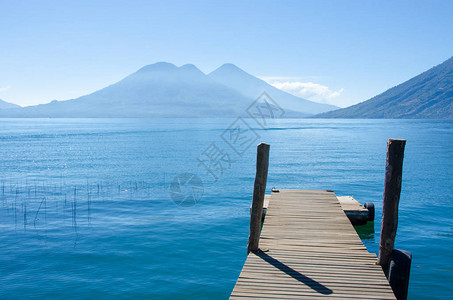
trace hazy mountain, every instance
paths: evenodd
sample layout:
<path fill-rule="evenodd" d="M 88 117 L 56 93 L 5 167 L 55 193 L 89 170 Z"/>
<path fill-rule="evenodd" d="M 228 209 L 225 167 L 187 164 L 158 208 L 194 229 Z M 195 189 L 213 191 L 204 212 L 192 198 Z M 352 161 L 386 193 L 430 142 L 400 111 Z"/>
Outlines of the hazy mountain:
<path fill-rule="evenodd" d="M 20 108 L 20 106 L 15 104 L 4 101 L 0 99 L 0 109 L 7 109 L 16 108 Z"/>
<path fill-rule="evenodd" d="M 235 117 L 244 114 L 249 105 L 261 94 L 265 91 L 285 110 L 287 116 L 306 116 L 336 108 L 330 105 L 320 104 L 296 97 L 279 90 L 259 79 L 230 64 L 224 65 L 209 75 L 204 74 L 195 66 L 190 64 L 179 67 L 169 63 L 161 62 L 146 66 L 116 83 L 90 94 L 74 99 L 63 101 L 53 101 L 47 104 L 4 110 L 0 110 L 0 117 L 219 117 Z"/>
<path fill-rule="evenodd" d="M 237 116 L 247 108 L 251 100 L 238 92 L 215 81 L 203 73 L 193 65 L 185 65 L 178 68 L 173 64 L 162 62 L 146 66 L 116 83 L 91 94 L 67 101 L 53 101 L 47 104 L 25 107 L 20 109 L 8 110 L 8 114 L 0 112 L 0 116 L 31 117 L 186 117 Z"/>
<path fill-rule="evenodd" d="M 366 101 L 343 109 L 325 113 L 315 116 L 321 118 L 423 118 L 440 119 L 444 118 L 453 119 L 453 57 L 441 64 L 436 66 L 425 72 Z"/>
<path fill-rule="evenodd" d="M 301 98 L 295 96 L 278 89 L 272 86 L 266 82 L 258 78 L 247 73 L 233 64 L 225 64 L 220 67 L 209 74 L 210 77 L 223 84 L 238 91 L 248 97 L 254 99 L 258 97 L 261 93 L 265 92 L 283 108 L 284 110 L 301 112 L 306 115 L 310 115 L 333 110 L 339 108 L 332 105 L 317 103 Z"/>

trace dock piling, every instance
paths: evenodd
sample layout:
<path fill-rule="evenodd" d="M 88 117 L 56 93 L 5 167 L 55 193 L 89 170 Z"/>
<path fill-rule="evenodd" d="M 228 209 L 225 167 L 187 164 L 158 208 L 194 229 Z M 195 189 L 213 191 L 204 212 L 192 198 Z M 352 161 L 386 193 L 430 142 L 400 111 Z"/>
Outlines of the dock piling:
<path fill-rule="evenodd" d="M 270 145 L 265 143 L 260 143 L 257 148 L 256 174 L 255 178 L 253 196 L 251 211 L 250 227 L 249 240 L 248 239 L 247 253 L 254 252 L 258 251 L 259 245 L 259 239 L 260 233 L 265 191 L 266 187 L 269 159 L 269 153 Z"/>
<path fill-rule="evenodd" d="M 388 146 L 386 164 L 385 180 L 383 200 L 383 214 L 381 226 L 381 236 L 380 240 L 378 264 L 381 266 L 385 274 L 388 278 L 390 264 L 397 230 L 398 220 L 398 208 L 400 197 L 402 178 L 402 172 L 405 144 L 407 140 L 393 139 L 389 139 Z"/>

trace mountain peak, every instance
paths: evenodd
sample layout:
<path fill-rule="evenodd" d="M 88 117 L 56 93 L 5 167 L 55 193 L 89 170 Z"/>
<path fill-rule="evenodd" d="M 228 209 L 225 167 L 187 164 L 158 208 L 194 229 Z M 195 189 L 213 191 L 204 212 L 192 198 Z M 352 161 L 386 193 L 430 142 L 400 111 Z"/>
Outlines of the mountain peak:
<path fill-rule="evenodd" d="M 224 64 L 219 68 L 224 68 L 237 69 L 241 69 L 232 63 L 226 63 Z"/>
<path fill-rule="evenodd" d="M 195 65 L 191 64 L 185 64 L 181 66 L 180 69 L 192 69 L 199 70 Z"/>
<path fill-rule="evenodd" d="M 250 74 L 231 63 L 226 63 L 209 74 L 209 77 L 222 84 L 238 91 L 249 98 L 255 99 L 264 92 L 279 103 L 285 109 L 304 113 L 305 115 L 314 114 L 331 110 L 338 108 L 336 106 L 317 103 L 291 95 L 270 85 L 266 82 Z"/>
<path fill-rule="evenodd" d="M 236 81 L 243 82 L 246 80 L 259 80 L 252 75 L 243 70 L 235 65 L 231 63 L 226 63 L 221 66 L 210 73 L 207 75 L 209 76 L 215 80 L 221 81 L 224 85 L 225 83 L 226 82 L 222 82 L 226 78 L 234 79 Z"/>
<path fill-rule="evenodd" d="M 147 65 L 138 70 L 137 72 L 141 72 L 158 71 L 168 71 L 177 69 L 177 68 L 174 64 L 166 62 L 158 62 L 153 64 Z"/>
<path fill-rule="evenodd" d="M 192 64 L 186 64 L 178 68 L 180 69 L 180 70 L 192 72 L 200 73 L 204 75 L 206 75 L 203 72 L 194 65 Z"/>
<path fill-rule="evenodd" d="M 211 74 L 220 72 L 237 73 L 239 73 L 238 72 L 247 74 L 247 73 L 235 65 L 231 63 L 226 63 L 224 64 L 212 72 L 211 73 Z"/>

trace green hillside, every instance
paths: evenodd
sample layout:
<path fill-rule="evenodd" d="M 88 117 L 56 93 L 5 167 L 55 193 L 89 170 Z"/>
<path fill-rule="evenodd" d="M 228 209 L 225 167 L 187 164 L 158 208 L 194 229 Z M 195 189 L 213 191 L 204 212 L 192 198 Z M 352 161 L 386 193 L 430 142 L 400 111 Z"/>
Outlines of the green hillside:
<path fill-rule="evenodd" d="M 368 100 L 346 108 L 320 114 L 316 115 L 317 118 L 409 118 L 432 119 L 453 119 L 453 57 L 446 61 L 417 76 L 378 95 Z"/>

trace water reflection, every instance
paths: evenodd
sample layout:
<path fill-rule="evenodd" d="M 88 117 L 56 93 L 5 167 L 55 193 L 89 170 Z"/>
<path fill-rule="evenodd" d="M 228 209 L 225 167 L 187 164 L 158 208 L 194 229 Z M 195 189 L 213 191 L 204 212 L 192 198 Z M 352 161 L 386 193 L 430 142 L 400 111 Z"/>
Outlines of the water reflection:
<path fill-rule="evenodd" d="M 354 227 L 356 231 L 361 239 L 361 240 L 366 241 L 373 242 L 375 239 L 375 225 L 374 221 L 372 222 L 367 222 L 365 225 L 357 226 Z"/>

